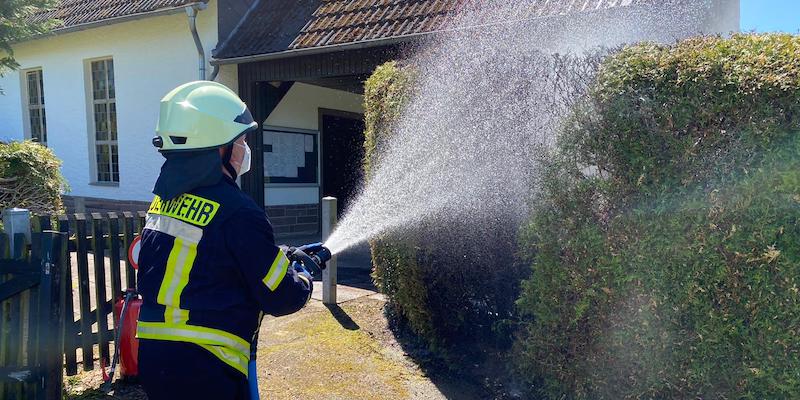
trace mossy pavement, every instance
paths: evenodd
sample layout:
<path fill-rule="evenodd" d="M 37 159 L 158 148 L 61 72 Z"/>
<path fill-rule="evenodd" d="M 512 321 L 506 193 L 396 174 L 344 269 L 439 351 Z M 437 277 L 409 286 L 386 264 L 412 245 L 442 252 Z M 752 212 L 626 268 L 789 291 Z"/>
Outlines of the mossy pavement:
<path fill-rule="evenodd" d="M 314 299 L 303 311 L 286 317 L 264 319 L 259 342 L 258 369 L 261 399 L 437 399 L 452 398 L 467 399 L 474 398 L 471 388 L 458 382 L 433 382 L 407 355 L 389 327 L 383 311 L 385 300 L 382 294 L 340 286 L 340 299 L 347 300 L 336 306 L 326 306 Z M 104 395 L 97 390 L 101 382 L 99 367 L 93 371 L 66 378 L 67 399 L 146 399 L 138 385 L 117 383 L 111 395 Z"/>

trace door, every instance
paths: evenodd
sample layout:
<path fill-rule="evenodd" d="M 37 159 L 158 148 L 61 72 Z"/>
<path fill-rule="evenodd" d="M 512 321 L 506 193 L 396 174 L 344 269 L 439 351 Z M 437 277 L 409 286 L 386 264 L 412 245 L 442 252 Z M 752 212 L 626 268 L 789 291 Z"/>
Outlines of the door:
<path fill-rule="evenodd" d="M 322 111 L 321 118 L 323 161 L 322 170 L 323 179 L 322 190 L 323 197 L 332 196 L 338 198 L 338 209 L 339 217 L 348 208 L 361 185 L 363 175 L 364 133 L 364 126 L 363 117 L 357 114 L 331 111 Z"/>

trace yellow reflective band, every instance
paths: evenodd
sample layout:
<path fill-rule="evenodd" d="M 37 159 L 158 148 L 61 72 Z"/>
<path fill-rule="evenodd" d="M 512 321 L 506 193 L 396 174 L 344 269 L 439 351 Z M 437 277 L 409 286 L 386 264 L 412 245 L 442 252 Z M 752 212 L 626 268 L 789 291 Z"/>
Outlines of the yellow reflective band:
<path fill-rule="evenodd" d="M 271 266 L 266 275 L 263 279 L 263 283 L 272 291 L 276 290 L 286 273 L 289 262 L 283 251 L 279 249 L 278 253 L 273 261 Z"/>
<path fill-rule="evenodd" d="M 197 243 L 188 242 L 181 238 L 175 238 L 173 247 L 168 257 L 165 275 L 158 293 L 157 298 L 158 303 L 166 306 L 165 315 L 165 321 L 173 323 L 181 323 L 188 321 L 188 311 L 180 310 L 180 297 L 189 280 L 189 274 L 193 266 L 197 251 Z"/>
<path fill-rule="evenodd" d="M 210 352 L 222 361 L 244 374 L 247 375 L 249 358 L 224 347 L 201 344 L 197 344 Z"/>
<path fill-rule="evenodd" d="M 188 321 L 189 315 L 189 311 L 174 307 L 166 306 L 165 315 L 165 321 L 176 324 L 184 324 Z"/>
<path fill-rule="evenodd" d="M 227 347 L 228 348 L 242 354 L 249 355 L 249 343 L 243 339 L 230 333 L 216 329 L 198 326 L 182 324 L 173 324 L 158 322 L 149 322 L 139 321 L 137 329 L 137 337 L 143 339 L 148 339 L 189 342 L 199 344 L 203 344 Z"/>
<path fill-rule="evenodd" d="M 211 222 L 219 209 L 220 204 L 211 200 L 189 194 L 183 194 L 175 198 L 164 202 L 159 196 L 155 197 L 148 210 L 148 214 L 157 214 L 171 217 L 200 226 L 206 226 Z"/>

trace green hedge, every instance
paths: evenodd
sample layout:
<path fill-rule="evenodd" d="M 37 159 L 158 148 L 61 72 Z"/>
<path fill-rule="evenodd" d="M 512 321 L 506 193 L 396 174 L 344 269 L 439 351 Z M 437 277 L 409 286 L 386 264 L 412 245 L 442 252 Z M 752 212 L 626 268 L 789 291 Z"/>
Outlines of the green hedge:
<path fill-rule="evenodd" d="M 558 153 L 546 173 L 545 188 L 521 237 L 524 257 L 533 268 L 533 277 L 525 282 L 518 306 L 525 318 L 516 345 L 516 366 L 533 391 L 548 399 L 692 398 L 800 398 L 800 166 L 800 37 L 787 35 L 739 35 L 732 38 L 695 38 L 670 46 L 644 44 L 627 48 L 605 61 L 589 98 L 566 125 Z"/>
<path fill-rule="evenodd" d="M 493 224 L 476 220 L 469 226 L 444 224 L 433 226 L 416 226 L 408 231 L 394 232 L 371 242 L 375 281 L 388 298 L 391 307 L 429 346 L 438 350 L 440 355 L 453 361 L 450 356 L 460 356 L 447 351 L 449 345 L 475 340 L 491 340 L 493 344 L 512 344 L 506 322 L 514 310 L 522 272 L 527 270 L 527 266 L 514 264 L 513 256 L 516 245 L 516 227 L 510 227 L 504 232 Z M 365 171 L 368 180 L 386 142 L 391 137 L 395 123 L 414 92 L 416 69 L 411 66 L 390 62 L 379 67 L 367 81 L 365 87 L 365 118 L 366 124 L 365 153 Z M 493 239 L 480 243 L 466 242 L 463 237 L 482 237 Z"/>
<path fill-rule="evenodd" d="M 30 141 L 18 142 L 0 143 L 0 210 L 13 207 L 26 208 L 37 214 L 54 214 L 63 212 L 61 193 L 67 189 L 67 185 L 60 171 L 61 162 L 49 148 Z"/>

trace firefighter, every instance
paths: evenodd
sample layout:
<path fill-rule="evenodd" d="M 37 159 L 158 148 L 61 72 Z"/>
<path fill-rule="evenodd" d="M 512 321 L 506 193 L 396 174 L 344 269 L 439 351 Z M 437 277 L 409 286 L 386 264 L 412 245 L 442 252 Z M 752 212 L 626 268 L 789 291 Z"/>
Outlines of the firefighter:
<path fill-rule="evenodd" d="M 199 81 L 179 86 L 162 99 L 156 137 L 152 141 L 166 160 L 153 190 L 155 197 L 148 211 L 139 257 L 138 288 L 143 300 L 138 326 L 140 380 L 150 400 L 173 399 L 248 399 L 247 367 L 251 342 L 263 313 L 279 316 L 299 311 L 309 300 L 313 286 L 311 276 L 305 271 L 292 269 L 285 250 L 275 245 L 272 228 L 263 209 L 237 187 L 236 179 L 250 169 L 250 152 L 244 134 L 258 128 L 249 111 L 234 92 L 219 83 Z"/>

